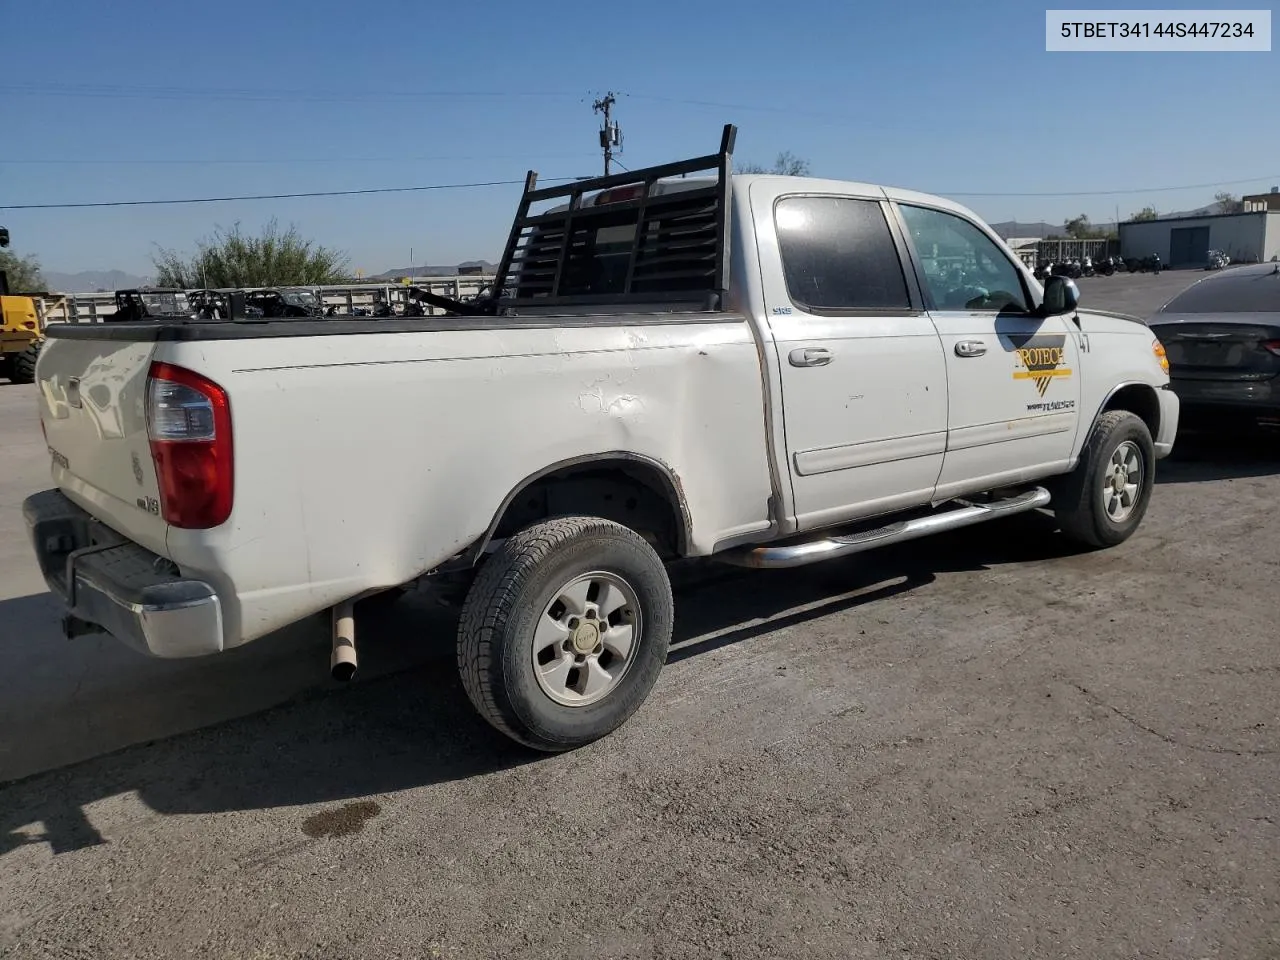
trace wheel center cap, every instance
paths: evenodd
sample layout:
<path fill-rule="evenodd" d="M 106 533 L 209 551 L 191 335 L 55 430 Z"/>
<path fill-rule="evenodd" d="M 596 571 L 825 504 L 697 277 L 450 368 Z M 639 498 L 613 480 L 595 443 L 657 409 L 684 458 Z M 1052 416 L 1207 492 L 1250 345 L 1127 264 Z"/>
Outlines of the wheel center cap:
<path fill-rule="evenodd" d="M 585 654 L 591 652 L 599 643 L 600 631 L 595 623 L 583 621 L 573 632 L 572 641 L 575 649 L 578 653 Z"/>
<path fill-rule="evenodd" d="M 1122 492 L 1127 483 L 1127 472 L 1122 468 L 1116 471 L 1112 479 L 1112 487 L 1114 491 L 1118 493 Z"/>

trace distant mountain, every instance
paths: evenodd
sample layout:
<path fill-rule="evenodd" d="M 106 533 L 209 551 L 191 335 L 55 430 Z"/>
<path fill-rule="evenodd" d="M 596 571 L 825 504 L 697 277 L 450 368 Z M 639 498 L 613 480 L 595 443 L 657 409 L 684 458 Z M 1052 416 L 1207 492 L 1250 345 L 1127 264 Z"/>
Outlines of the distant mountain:
<path fill-rule="evenodd" d="M 76 273 L 64 273 L 48 270 L 42 270 L 47 285 L 52 292 L 69 293 L 87 293 L 102 290 L 110 291 L 143 286 L 151 283 L 151 279 L 134 275 L 117 270 L 97 271 L 83 271 Z"/>
<path fill-rule="evenodd" d="M 440 266 L 422 265 L 393 268 L 365 278 L 369 280 L 386 279 L 397 279 L 404 276 L 431 277 L 449 277 L 458 275 L 460 271 L 478 271 L 485 274 L 492 274 L 497 268 L 497 264 L 484 260 L 464 261 L 456 266 Z"/>
<path fill-rule="evenodd" d="M 1038 238 L 1043 239 L 1055 230 L 1061 231 L 1061 226 L 1048 224 L 1042 221 L 1029 222 L 1019 221 L 1006 221 L 989 224 L 1002 238 Z"/>
<path fill-rule="evenodd" d="M 1065 237 L 1065 230 L 1062 224 L 1051 224 L 1041 221 L 1028 222 L 1020 221 L 1006 221 L 989 225 L 1003 238 L 1017 238 L 1024 239 L 1031 238 L 1044 239 L 1052 235 Z M 1115 229 L 1115 225 L 1112 221 L 1092 224 L 1095 229 L 1106 231 L 1111 231 Z"/>
<path fill-rule="evenodd" d="M 1212 203 L 1196 209 L 1192 210 L 1172 212 L 1159 212 L 1159 218 L 1165 218 L 1195 217 L 1215 214 L 1219 212 L 1218 203 Z"/>

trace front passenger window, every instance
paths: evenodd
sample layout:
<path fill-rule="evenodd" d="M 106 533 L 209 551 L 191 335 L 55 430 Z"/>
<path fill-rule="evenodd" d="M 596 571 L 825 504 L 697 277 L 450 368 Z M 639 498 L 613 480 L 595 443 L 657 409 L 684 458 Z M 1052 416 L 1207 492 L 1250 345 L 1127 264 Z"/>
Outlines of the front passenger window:
<path fill-rule="evenodd" d="M 1006 253 L 979 228 L 964 218 L 938 210 L 901 204 L 900 209 L 923 269 L 923 281 L 931 296 L 935 309 L 946 311 L 1001 311 L 1028 312 L 1028 305 L 1021 276 Z"/>

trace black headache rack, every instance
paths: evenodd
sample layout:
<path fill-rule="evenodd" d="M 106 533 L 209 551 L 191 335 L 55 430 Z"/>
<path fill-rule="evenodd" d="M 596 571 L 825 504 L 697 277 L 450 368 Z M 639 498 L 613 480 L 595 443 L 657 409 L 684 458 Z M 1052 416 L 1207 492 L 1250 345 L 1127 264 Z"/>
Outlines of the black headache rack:
<path fill-rule="evenodd" d="M 719 151 L 707 156 L 538 189 L 536 172 L 528 172 L 521 202 L 489 295 L 466 303 L 415 289 L 410 295 L 423 302 L 463 315 L 515 315 L 567 308 L 617 306 L 662 310 L 712 311 L 724 308 L 729 285 L 730 177 L 736 126 L 724 126 Z M 533 213 L 533 205 L 551 203 L 551 209 Z M 713 174 L 684 182 L 677 180 L 697 173 Z M 669 181 L 656 189 L 659 179 Z"/>

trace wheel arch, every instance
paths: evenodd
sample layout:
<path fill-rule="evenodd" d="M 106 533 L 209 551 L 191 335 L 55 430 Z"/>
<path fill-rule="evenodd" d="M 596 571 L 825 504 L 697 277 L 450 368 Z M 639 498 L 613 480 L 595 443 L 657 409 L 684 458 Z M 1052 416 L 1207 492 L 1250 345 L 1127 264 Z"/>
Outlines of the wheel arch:
<path fill-rule="evenodd" d="M 548 519 L 563 512 L 555 509 L 556 494 L 577 487 L 579 492 L 588 491 L 599 496 L 596 512 L 605 519 L 611 519 L 655 536 L 665 553 L 678 557 L 687 556 L 692 540 L 691 516 L 679 477 L 670 466 L 651 457 L 626 451 L 608 451 L 564 459 L 546 466 L 528 475 L 509 492 L 497 509 L 484 535 L 464 553 L 465 566 L 474 566 L 494 540 L 503 538 L 528 523 Z M 632 493 L 633 497 L 617 501 L 611 499 L 613 495 L 624 491 Z"/>
<path fill-rule="evenodd" d="M 1139 417 L 1146 425 L 1154 441 L 1158 437 L 1161 423 L 1161 406 L 1156 387 L 1148 383 L 1137 381 L 1132 381 L 1119 384 L 1108 393 L 1093 419 L 1091 427 L 1103 413 L 1115 410 L 1127 411 Z"/>

